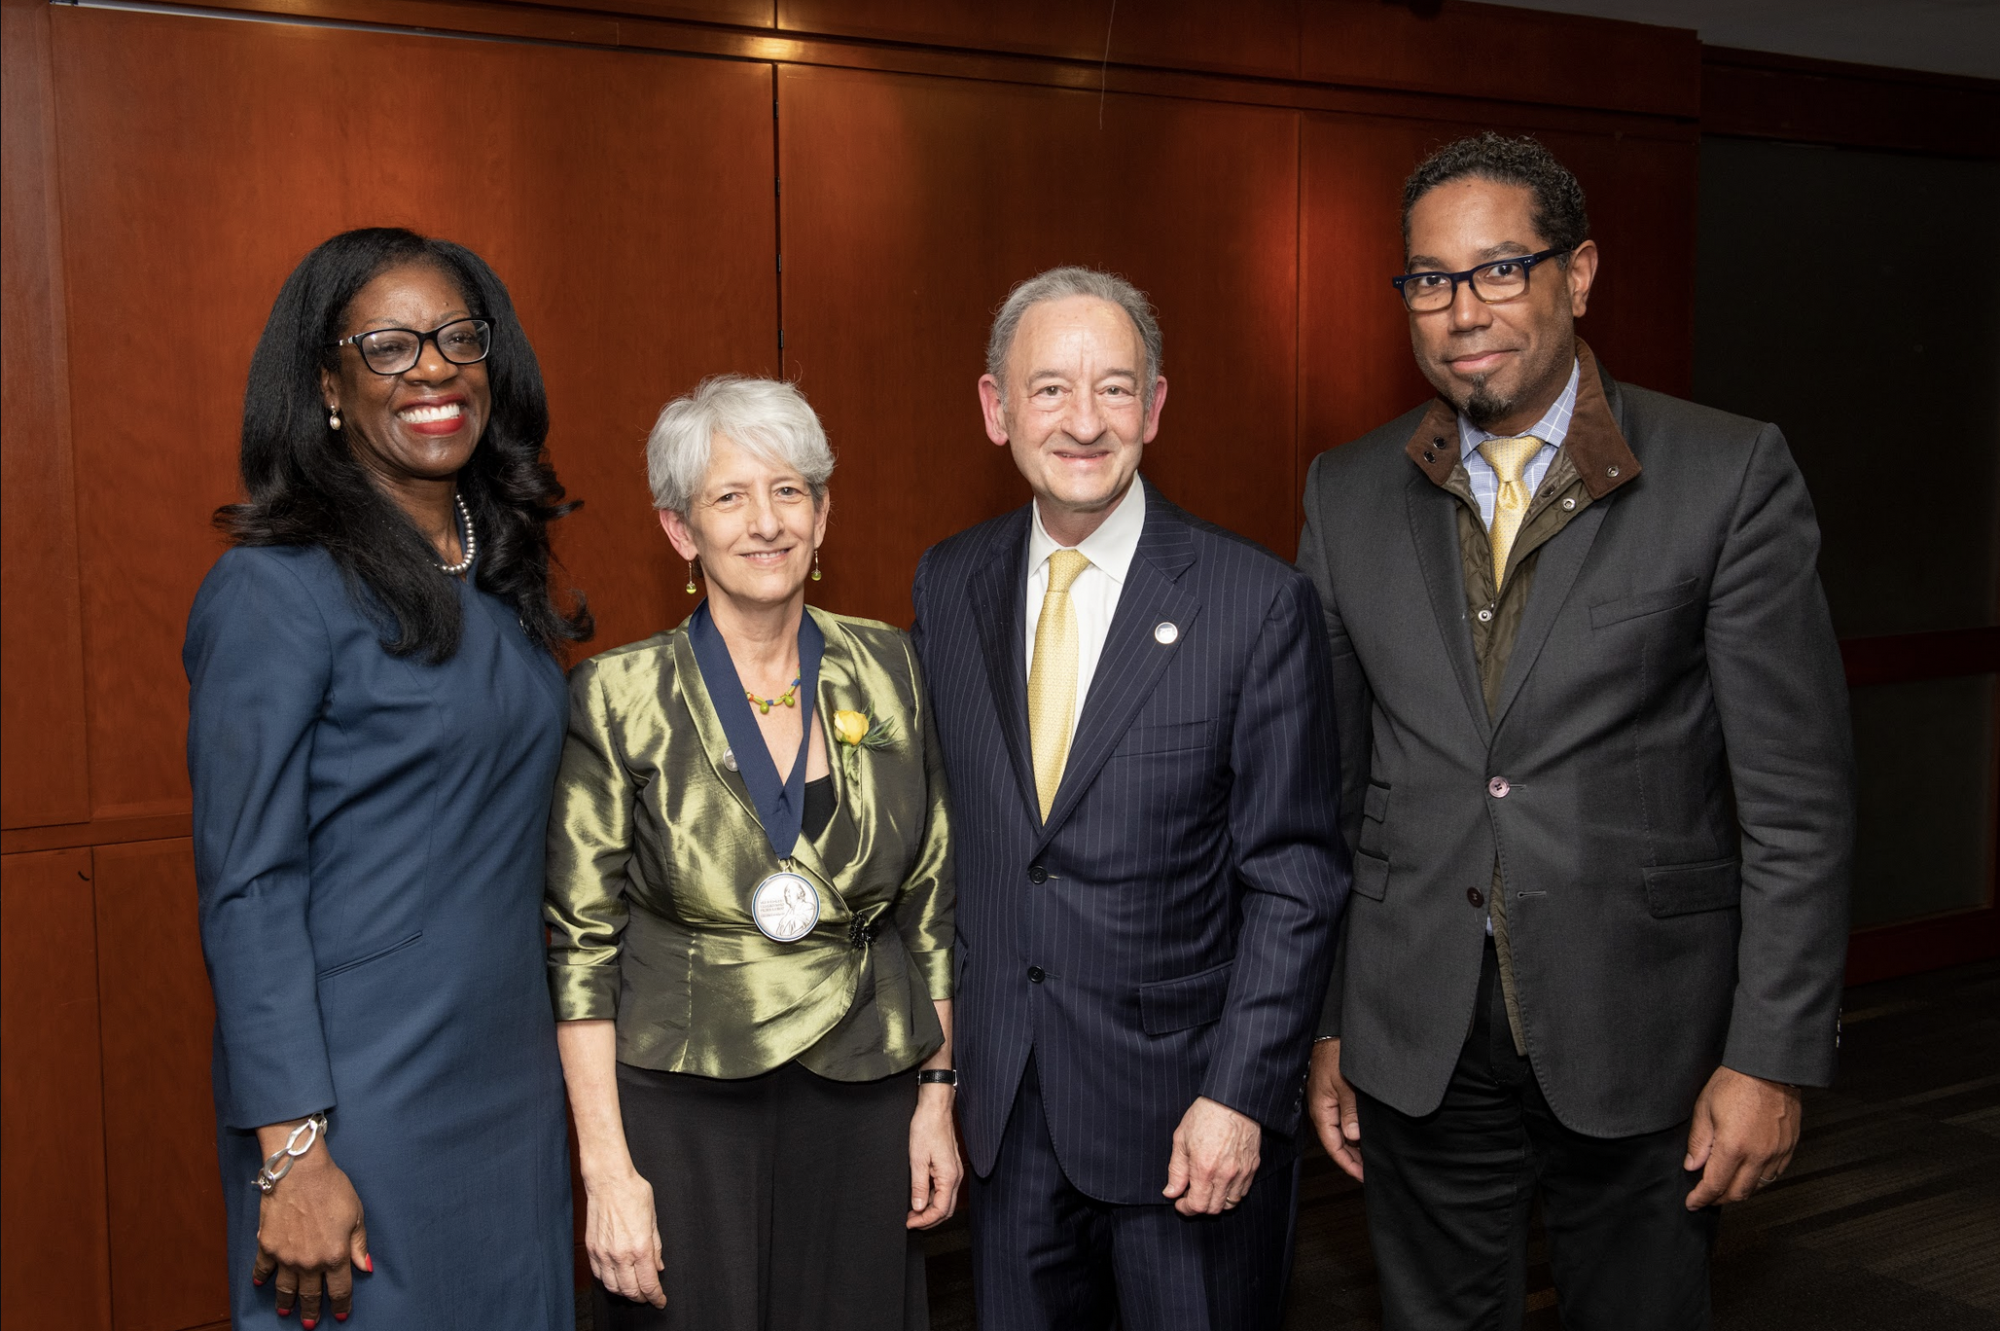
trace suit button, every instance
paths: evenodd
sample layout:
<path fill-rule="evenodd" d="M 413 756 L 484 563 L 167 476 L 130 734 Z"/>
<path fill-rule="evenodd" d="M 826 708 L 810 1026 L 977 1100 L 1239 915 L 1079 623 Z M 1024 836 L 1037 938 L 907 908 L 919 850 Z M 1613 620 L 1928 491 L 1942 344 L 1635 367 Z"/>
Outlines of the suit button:
<path fill-rule="evenodd" d="M 1483 907 L 1485 903 L 1484 896 L 1478 888 L 1473 887 L 1466 889 L 1466 896 L 1469 903 L 1476 908 Z"/>
<path fill-rule="evenodd" d="M 1048 875 L 1044 867 L 1039 864 L 1033 864 L 1028 871 L 1028 877 L 1031 883 L 1039 885 L 1047 881 Z"/>
<path fill-rule="evenodd" d="M 1504 798 L 1510 793 L 1511 787 L 1508 781 L 1502 777 L 1494 777 L 1489 782 L 1488 786 L 1489 794 L 1495 798 Z"/>
<path fill-rule="evenodd" d="M 1027 971 L 1027 977 L 1031 983 L 1039 984 L 1043 982 L 1045 975 L 1043 969 L 1037 966 L 1030 966 Z"/>

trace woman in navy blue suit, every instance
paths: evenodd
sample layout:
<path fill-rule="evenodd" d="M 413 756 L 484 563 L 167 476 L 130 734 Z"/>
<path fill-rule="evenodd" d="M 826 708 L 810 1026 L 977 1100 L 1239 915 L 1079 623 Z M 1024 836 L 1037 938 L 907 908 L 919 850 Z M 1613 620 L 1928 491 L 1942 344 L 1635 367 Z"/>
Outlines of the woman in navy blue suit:
<path fill-rule="evenodd" d="M 217 1011 L 213 1070 L 236 1327 L 280 1326 L 295 1306 L 308 1329 L 326 1312 L 383 1328 L 548 1331 L 573 1325 L 570 1188 L 561 1081 L 539 921 L 545 821 L 565 727 L 565 687 L 554 649 L 591 632 L 587 611 L 551 599 L 547 523 L 568 510 L 542 451 L 549 423 L 538 367 L 500 280 L 469 250 L 396 229 L 349 231 L 316 248 L 284 284 L 253 358 L 241 437 L 245 500 L 216 515 L 234 544 L 208 575 L 192 610 L 184 656 L 191 687 L 189 750 L 202 935 Z"/>

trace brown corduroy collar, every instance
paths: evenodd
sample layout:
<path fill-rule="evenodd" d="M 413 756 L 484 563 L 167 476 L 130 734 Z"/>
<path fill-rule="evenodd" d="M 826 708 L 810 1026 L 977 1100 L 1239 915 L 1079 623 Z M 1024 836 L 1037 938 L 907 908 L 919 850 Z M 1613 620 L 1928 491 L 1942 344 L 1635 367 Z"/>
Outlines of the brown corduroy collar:
<path fill-rule="evenodd" d="M 1610 408 L 1593 352 L 1580 337 L 1575 344 L 1579 370 L 1578 391 L 1570 426 L 1563 443 L 1588 493 L 1594 501 L 1638 476 L 1642 468 L 1626 442 Z M 1407 454 L 1434 484 L 1443 488 L 1460 459 L 1456 409 L 1440 398 L 1433 402 L 1406 447 Z"/>

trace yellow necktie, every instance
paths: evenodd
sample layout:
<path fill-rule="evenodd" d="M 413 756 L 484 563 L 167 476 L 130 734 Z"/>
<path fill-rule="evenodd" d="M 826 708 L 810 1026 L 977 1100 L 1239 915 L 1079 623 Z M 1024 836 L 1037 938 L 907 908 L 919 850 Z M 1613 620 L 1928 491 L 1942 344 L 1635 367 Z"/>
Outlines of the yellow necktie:
<path fill-rule="evenodd" d="M 1075 550 L 1059 549 L 1050 554 L 1048 584 L 1037 623 L 1028 699 L 1031 747 L 1040 812 L 1046 821 L 1062 776 L 1068 752 L 1077 688 L 1079 635 L 1069 588 L 1090 563 L 1087 557 Z"/>
<path fill-rule="evenodd" d="M 1502 584 L 1509 556 L 1531 498 L 1521 480 L 1524 467 L 1545 442 L 1532 434 L 1517 437 L 1488 439 L 1477 447 L 1496 472 L 1500 480 L 1490 532 L 1491 556 L 1496 591 Z"/>

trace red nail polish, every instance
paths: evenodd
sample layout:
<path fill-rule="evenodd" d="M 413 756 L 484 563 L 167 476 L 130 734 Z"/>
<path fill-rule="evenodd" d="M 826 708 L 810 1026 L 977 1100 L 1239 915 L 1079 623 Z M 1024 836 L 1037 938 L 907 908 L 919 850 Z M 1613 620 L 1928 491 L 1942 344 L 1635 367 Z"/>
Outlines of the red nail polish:
<path fill-rule="evenodd" d="M 278 1309 L 278 1315 L 281 1317 L 289 1317 L 292 1311 L 290 1308 Z"/>
<path fill-rule="evenodd" d="M 317 1319 L 313 1318 L 302 1318 L 301 1325 L 304 1331 L 312 1331 L 312 1328 L 316 1326 Z"/>
<path fill-rule="evenodd" d="M 350 1314 L 343 1312 L 336 1312 L 334 1315 L 335 1321 L 344 1323 Z"/>
<path fill-rule="evenodd" d="M 253 1286 L 261 1287 L 266 1281 L 262 1278 L 258 1278 L 253 1275 Z"/>
<path fill-rule="evenodd" d="M 364 1253 L 363 1264 L 363 1269 L 370 1274 L 374 1273 L 374 1268 L 372 1258 L 372 1254 Z"/>

